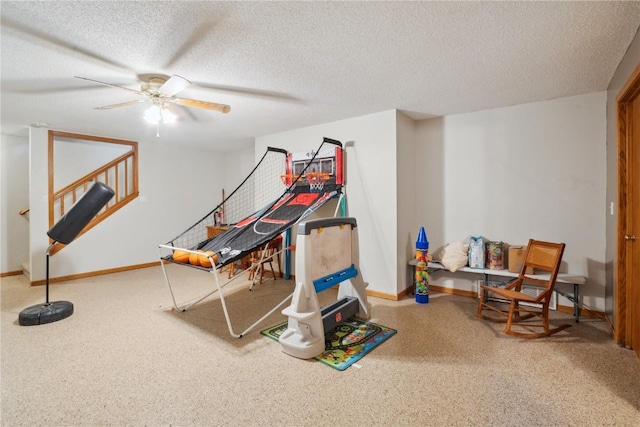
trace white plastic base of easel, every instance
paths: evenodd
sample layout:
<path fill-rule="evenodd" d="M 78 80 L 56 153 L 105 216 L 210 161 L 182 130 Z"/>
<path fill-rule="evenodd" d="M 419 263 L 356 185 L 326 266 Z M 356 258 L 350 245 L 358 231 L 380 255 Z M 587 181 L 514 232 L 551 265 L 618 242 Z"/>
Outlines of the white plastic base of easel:
<path fill-rule="evenodd" d="M 354 315 L 366 319 L 370 317 L 371 305 L 366 299 L 363 301 L 356 297 L 348 297 L 338 300 L 338 302 L 345 301 L 344 306 L 337 310 L 332 305 L 323 309 L 319 307 L 317 295 L 314 290 L 312 296 L 308 299 L 304 294 L 304 286 L 297 286 L 290 306 L 282 310 L 282 314 L 289 317 L 289 324 L 280 337 L 280 344 L 282 344 L 282 351 L 291 356 L 301 359 L 310 359 L 324 353 L 325 349 L 324 335 L 326 330 L 324 325 L 329 322 L 332 330 L 338 316 L 345 320 Z M 324 320 L 322 313 L 328 308 L 333 308 L 327 315 L 331 316 Z M 362 282 L 362 290 L 366 287 L 367 283 Z M 338 312 L 342 314 L 336 316 Z"/>
<path fill-rule="evenodd" d="M 289 325 L 287 329 L 280 337 L 280 342 L 283 347 L 283 352 L 298 358 L 307 359 L 315 357 L 321 354 L 325 351 L 325 341 L 324 336 L 325 332 L 333 329 L 340 321 L 345 320 L 357 314 L 359 305 L 357 298 L 345 298 L 319 310 L 322 314 L 322 329 L 316 333 L 312 333 L 312 329 L 317 329 L 317 318 L 306 322 L 298 320 L 295 326 L 291 324 L 292 320 L 296 322 L 295 315 L 289 317 Z M 287 311 L 291 314 L 290 309 L 286 309 L 282 312 Z"/>
<path fill-rule="evenodd" d="M 325 322 L 323 314 L 327 316 L 327 321 L 333 329 L 338 318 L 345 320 L 355 314 L 364 319 L 371 318 L 371 304 L 367 301 L 366 288 L 369 284 L 364 282 L 358 268 L 358 246 L 357 225 L 354 218 L 332 218 L 312 220 L 301 224 L 298 230 L 296 260 L 296 271 L 301 279 L 296 285 L 290 306 L 281 312 L 288 317 L 288 326 L 279 339 L 283 352 L 295 357 L 305 359 L 316 357 L 325 351 Z M 337 302 L 321 310 L 317 294 L 339 282 Z M 337 268 L 332 270 L 333 264 L 325 262 L 320 266 L 315 260 L 330 258 L 336 253 L 336 247 L 349 249 L 334 261 Z M 318 292 L 314 281 L 318 282 Z"/>

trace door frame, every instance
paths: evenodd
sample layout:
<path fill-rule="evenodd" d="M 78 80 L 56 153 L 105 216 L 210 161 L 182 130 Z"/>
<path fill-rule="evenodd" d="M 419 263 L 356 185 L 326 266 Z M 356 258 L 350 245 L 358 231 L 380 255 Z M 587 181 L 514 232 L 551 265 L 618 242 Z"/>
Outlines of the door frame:
<path fill-rule="evenodd" d="M 616 100 L 617 110 L 617 187 L 618 191 L 617 198 L 617 232 L 616 237 L 617 245 L 615 269 L 615 311 L 614 315 L 615 323 L 615 339 L 618 345 L 627 346 L 627 294 L 629 290 L 627 284 L 628 269 L 627 256 L 627 246 L 624 237 L 627 231 L 627 226 L 631 221 L 627 214 L 627 202 L 630 195 L 630 180 L 633 173 L 638 171 L 632 170 L 631 157 L 631 127 L 632 101 L 640 96 L 640 64 L 638 64 L 619 93 Z M 640 141 L 635 141 L 636 149 L 640 149 Z"/>

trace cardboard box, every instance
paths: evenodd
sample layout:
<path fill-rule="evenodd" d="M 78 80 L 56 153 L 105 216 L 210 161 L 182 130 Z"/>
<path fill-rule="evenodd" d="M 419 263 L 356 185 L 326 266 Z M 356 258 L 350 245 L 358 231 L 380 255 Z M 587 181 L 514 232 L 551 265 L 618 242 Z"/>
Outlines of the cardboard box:
<path fill-rule="evenodd" d="M 527 247 L 525 246 L 510 246 L 508 252 L 508 272 L 518 273 L 520 272 L 526 251 Z M 529 267 L 525 273 L 528 274 L 533 274 L 533 268 Z"/>

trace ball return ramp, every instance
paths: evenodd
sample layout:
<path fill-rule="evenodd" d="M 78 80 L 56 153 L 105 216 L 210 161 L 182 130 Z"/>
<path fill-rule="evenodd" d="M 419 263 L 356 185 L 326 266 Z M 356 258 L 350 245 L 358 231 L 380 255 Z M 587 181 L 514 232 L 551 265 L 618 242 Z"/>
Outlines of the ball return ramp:
<path fill-rule="evenodd" d="M 232 263 L 245 259 L 256 250 L 268 248 L 275 239 L 335 197 L 339 198 L 338 207 L 343 201 L 342 143 L 325 137 L 318 149 L 307 152 L 307 160 L 294 162 L 295 156 L 281 149 L 270 147 L 246 179 L 225 199 L 202 219 L 169 242 L 159 245 L 159 253 L 162 270 L 176 310 L 184 311 L 218 292 L 230 335 L 239 338 L 249 332 L 293 297 L 293 292 L 242 332 L 235 332 L 229 314 L 223 290 L 226 286 L 246 275 L 238 274 L 228 278 L 220 273 L 222 269 Z M 178 304 L 166 267 L 167 262 L 198 269 L 213 275 L 216 286 L 209 292 L 194 301 Z M 270 252 L 271 258 L 290 250 L 289 246 L 283 245 L 275 252 Z M 207 233 L 208 226 L 225 230 L 221 233 L 211 237 Z M 243 271 L 254 269 L 267 259 L 261 258 Z M 256 274 L 249 286 L 250 291 L 256 279 Z M 261 209 L 253 209 L 258 203 L 262 203 Z M 269 252 L 263 249 L 263 257 Z M 325 171 L 318 171 L 322 167 Z"/>

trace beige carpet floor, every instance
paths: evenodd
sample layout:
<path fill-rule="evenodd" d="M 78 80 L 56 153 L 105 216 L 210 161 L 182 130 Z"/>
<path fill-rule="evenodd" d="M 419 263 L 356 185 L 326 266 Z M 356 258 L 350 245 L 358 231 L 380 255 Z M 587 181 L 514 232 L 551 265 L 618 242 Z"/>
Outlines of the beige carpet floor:
<path fill-rule="evenodd" d="M 214 295 L 186 312 L 172 311 L 170 295 L 159 266 L 51 285 L 51 300 L 71 300 L 76 308 L 72 317 L 51 324 L 27 327 L 18 325 L 18 315 L 25 307 L 44 302 L 44 286 L 30 287 L 23 276 L 1 278 L 1 426 L 507 426 L 640 426 L 640 367 L 635 352 L 616 346 L 604 321 L 587 318 L 550 338 L 527 340 L 502 335 L 502 326 L 475 318 L 476 299 L 432 292 L 429 304 L 416 304 L 412 298 L 395 301 L 372 298 L 372 321 L 396 329 L 398 333 L 342 373 L 314 360 L 299 360 L 282 353 L 280 344 L 261 335 L 258 331 L 285 319 L 279 310 L 241 340 L 230 337 L 218 297 Z M 229 312 L 237 331 L 243 330 L 294 289 L 291 281 L 267 281 L 248 292 L 245 279 L 225 288 Z M 213 275 L 172 264 L 168 269 L 179 301 L 190 300 L 214 288 Z M 335 290 L 320 293 L 322 305 L 336 298 Z M 553 313 L 554 322 L 573 322 L 569 314 Z"/>

